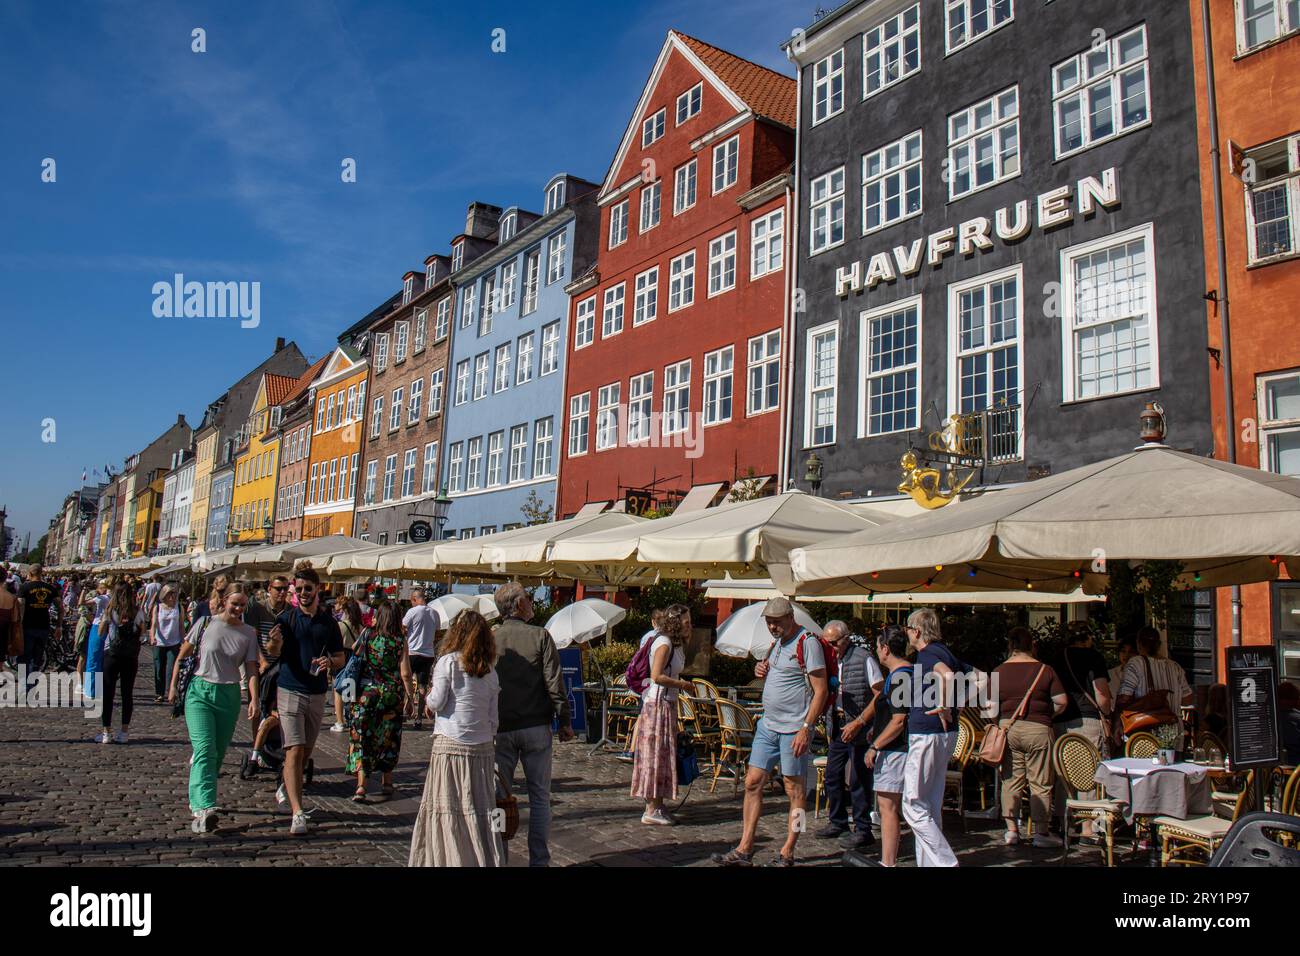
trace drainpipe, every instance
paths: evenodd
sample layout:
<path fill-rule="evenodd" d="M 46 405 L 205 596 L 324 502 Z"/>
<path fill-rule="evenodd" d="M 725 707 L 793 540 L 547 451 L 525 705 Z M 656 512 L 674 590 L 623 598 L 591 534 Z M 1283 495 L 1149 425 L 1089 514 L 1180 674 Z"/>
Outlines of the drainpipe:
<path fill-rule="evenodd" d="M 1221 353 L 1224 399 L 1226 461 L 1236 463 L 1235 430 L 1235 417 L 1230 339 L 1228 279 L 1222 193 L 1221 161 L 1214 62 L 1211 33 L 1209 0 L 1201 0 L 1203 46 L 1206 70 L 1207 108 L 1209 128 L 1217 262 L 1217 302 L 1220 320 Z M 1231 630 L 1232 646 L 1241 647 L 1241 585 L 1233 585 L 1231 589 Z"/>
<path fill-rule="evenodd" d="M 794 310 L 794 298 L 798 293 L 799 212 L 799 187 L 801 140 L 802 86 L 804 67 L 792 54 L 792 50 L 786 53 L 796 63 L 796 129 L 795 158 L 792 175 L 793 183 L 786 192 L 788 250 L 786 276 L 787 287 L 784 305 L 783 344 L 784 354 L 784 373 L 783 377 L 784 409 L 781 419 L 781 439 L 779 453 L 777 494 L 785 492 L 791 470 L 790 459 L 793 450 L 795 425 L 793 418 L 794 372 L 797 344 L 795 338 L 796 314 Z"/>

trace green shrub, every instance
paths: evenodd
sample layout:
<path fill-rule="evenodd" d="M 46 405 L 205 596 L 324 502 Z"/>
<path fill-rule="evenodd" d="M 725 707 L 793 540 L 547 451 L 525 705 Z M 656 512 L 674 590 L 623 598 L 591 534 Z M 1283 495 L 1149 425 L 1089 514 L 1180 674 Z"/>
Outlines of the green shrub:
<path fill-rule="evenodd" d="M 748 684 L 754 680 L 754 671 L 755 661 L 748 657 L 742 659 L 726 656 L 715 651 L 711 654 L 710 663 L 710 669 L 708 679 L 717 686 L 740 686 Z"/>
<path fill-rule="evenodd" d="M 602 670 L 607 680 L 611 682 L 618 676 L 624 673 L 628 665 L 638 648 L 637 643 L 627 643 L 603 639 L 597 646 L 589 646 L 584 658 L 585 671 L 584 680 L 595 681 L 599 679 L 599 672 Z"/>

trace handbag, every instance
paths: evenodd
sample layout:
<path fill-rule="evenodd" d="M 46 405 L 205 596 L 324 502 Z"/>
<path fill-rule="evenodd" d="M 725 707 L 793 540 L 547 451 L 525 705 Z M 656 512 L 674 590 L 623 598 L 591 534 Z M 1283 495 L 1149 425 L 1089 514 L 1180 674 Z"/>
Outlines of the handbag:
<path fill-rule="evenodd" d="M 344 697 L 345 702 L 350 703 L 355 702 L 357 690 L 364 678 L 364 672 L 365 666 L 363 658 L 368 646 L 369 629 L 364 629 L 360 638 L 355 641 L 353 653 L 336 676 L 333 683 L 333 690 Z"/>
<path fill-rule="evenodd" d="M 201 652 L 201 643 L 203 635 L 212 618 L 204 617 L 194 644 L 194 650 L 192 654 L 178 662 L 177 698 L 172 707 L 172 718 L 183 716 L 187 692 L 198 666 Z"/>
<path fill-rule="evenodd" d="M 1004 728 L 998 722 L 991 723 L 987 728 L 980 747 L 979 758 L 983 763 L 990 765 L 999 765 L 1003 762 L 1007 741 L 1007 732 L 1012 725 L 1022 717 L 1033 692 L 1046 669 L 1046 665 L 1041 665 L 1039 670 L 1008 725 Z"/>
<path fill-rule="evenodd" d="M 1120 713 L 1121 733 L 1126 736 L 1136 732 L 1160 725 L 1178 722 L 1178 716 L 1171 710 L 1169 702 L 1170 690 L 1156 687 L 1149 659 L 1143 655 L 1142 659 L 1147 673 L 1147 692 L 1131 703 Z"/>
<path fill-rule="evenodd" d="M 517 834 L 519 827 L 519 818 L 518 801 L 510 791 L 509 783 L 501 772 L 497 769 L 496 774 L 498 783 L 496 801 L 496 809 L 502 812 L 504 825 L 500 832 L 503 840 L 508 842 Z"/>
<path fill-rule="evenodd" d="M 676 738 L 676 769 L 678 786 L 687 785 L 700 776 L 698 761 L 694 746 L 689 735 L 684 733 L 679 733 Z"/>

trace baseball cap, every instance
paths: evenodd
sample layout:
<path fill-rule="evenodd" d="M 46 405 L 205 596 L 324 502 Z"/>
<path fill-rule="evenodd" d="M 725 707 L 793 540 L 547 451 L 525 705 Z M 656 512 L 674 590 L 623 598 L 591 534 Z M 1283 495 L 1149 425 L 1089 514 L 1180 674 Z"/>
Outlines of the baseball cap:
<path fill-rule="evenodd" d="M 765 618 L 779 618 L 784 617 L 793 613 L 793 609 L 789 600 L 782 596 L 770 598 L 766 603 L 762 613 Z"/>

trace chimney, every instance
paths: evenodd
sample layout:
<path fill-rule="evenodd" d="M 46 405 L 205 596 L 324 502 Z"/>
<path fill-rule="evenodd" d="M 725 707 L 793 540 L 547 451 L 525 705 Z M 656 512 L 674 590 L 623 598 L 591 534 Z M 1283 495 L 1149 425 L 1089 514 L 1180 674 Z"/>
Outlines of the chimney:
<path fill-rule="evenodd" d="M 278 352 L 284 349 L 286 343 L 284 337 L 277 337 L 275 344 L 275 352 Z"/>
<path fill-rule="evenodd" d="M 183 413 L 178 413 L 177 422 L 178 425 L 185 425 L 185 417 Z"/>
<path fill-rule="evenodd" d="M 472 237 L 481 238 L 487 238 L 496 228 L 502 211 L 500 207 L 477 202 L 469 204 L 466 221 L 465 234 Z"/>

